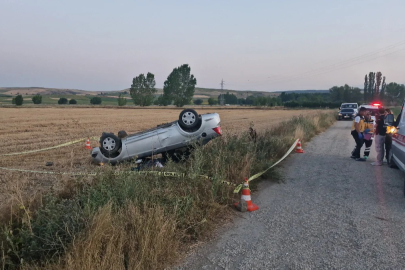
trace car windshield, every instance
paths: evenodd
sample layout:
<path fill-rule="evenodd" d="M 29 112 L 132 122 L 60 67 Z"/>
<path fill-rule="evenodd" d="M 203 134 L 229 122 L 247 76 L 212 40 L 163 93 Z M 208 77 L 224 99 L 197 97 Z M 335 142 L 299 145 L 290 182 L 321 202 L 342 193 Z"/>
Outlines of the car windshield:
<path fill-rule="evenodd" d="M 341 113 L 352 113 L 355 111 L 352 109 L 343 109 L 342 108 Z"/>
<path fill-rule="evenodd" d="M 345 104 L 340 107 L 342 108 L 355 108 L 353 109 L 357 108 L 357 105 L 356 104 Z"/>
<path fill-rule="evenodd" d="M 374 116 L 378 113 L 378 109 L 371 109 L 369 108 L 366 110 L 370 112 L 372 116 Z"/>

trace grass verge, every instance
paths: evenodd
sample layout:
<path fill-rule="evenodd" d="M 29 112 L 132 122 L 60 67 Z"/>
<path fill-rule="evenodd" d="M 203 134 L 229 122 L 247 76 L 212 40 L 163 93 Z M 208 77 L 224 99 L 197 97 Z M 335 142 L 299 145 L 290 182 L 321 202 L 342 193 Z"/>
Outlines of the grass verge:
<path fill-rule="evenodd" d="M 252 141 L 247 133 L 224 136 L 214 140 L 205 146 L 196 148 L 191 157 L 182 163 L 169 162 L 163 170 L 185 173 L 186 177 L 172 178 L 149 175 L 138 176 L 128 173 L 114 175 L 115 170 L 128 170 L 128 165 L 106 167 L 104 173 L 92 179 L 78 179 L 70 184 L 62 193 L 53 193 L 38 199 L 23 198 L 16 190 L 16 205 L 12 207 L 9 221 L 1 226 L 0 237 L 0 262 L 3 269 L 162 269 L 173 263 L 185 250 L 191 244 L 207 234 L 213 226 L 221 221 L 230 204 L 240 196 L 232 193 L 233 187 L 221 184 L 221 179 L 238 184 L 242 182 L 243 178 L 263 170 L 281 157 L 298 137 L 305 141 L 328 128 L 335 120 L 334 113 L 322 113 L 314 117 L 300 115 L 258 135 L 257 142 Z M 263 175 L 264 179 L 277 180 L 277 174 L 273 169 Z M 199 177 L 199 175 L 210 175 L 211 179 Z"/>

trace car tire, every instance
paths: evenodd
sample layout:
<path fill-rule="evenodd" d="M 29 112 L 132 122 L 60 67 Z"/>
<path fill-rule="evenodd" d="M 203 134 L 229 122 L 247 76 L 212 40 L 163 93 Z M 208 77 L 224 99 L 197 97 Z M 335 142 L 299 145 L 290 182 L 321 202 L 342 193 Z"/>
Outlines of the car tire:
<path fill-rule="evenodd" d="M 122 144 L 120 139 L 115 135 L 112 133 L 104 133 L 104 131 L 102 135 L 100 138 L 100 149 L 103 155 L 108 158 L 114 158 L 118 156 L 119 154 L 118 150 L 120 149 Z"/>
<path fill-rule="evenodd" d="M 185 109 L 180 113 L 178 122 L 181 128 L 185 131 L 189 132 L 193 132 L 197 130 L 201 125 L 201 118 L 194 109 Z"/>

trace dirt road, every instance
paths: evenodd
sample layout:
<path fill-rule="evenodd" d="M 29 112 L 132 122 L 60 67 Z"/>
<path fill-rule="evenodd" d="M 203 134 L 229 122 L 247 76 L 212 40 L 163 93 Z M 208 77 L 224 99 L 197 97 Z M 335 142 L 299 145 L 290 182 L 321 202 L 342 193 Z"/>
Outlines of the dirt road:
<path fill-rule="evenodd" d="M 282 171 L 286 181 L 282 184 L 272 184 L 264 182 L 259 185 L 259 191 L 252 196 L 254 202 L 261 207 L 258 211 L 250 213 L 240 213 L 233 223 L 220 230 L 217 239 L 204 245 L 188 257 L 180 269 L 405 269 L 405 199 L 403 195 L 404 176 L 399 170 L 391 169 L 385 165 L 381 167 L 374 167 L 369 164 L 375 160 L 375 152 L 373 144 L 370 162 L 357 162 L 349 158 L 354 142 L 350 135 L 351 122 L 338 122 L 326 132 L 315 138 L 304 147 L 305 154 L 295 154 L 282 164 Z"/>

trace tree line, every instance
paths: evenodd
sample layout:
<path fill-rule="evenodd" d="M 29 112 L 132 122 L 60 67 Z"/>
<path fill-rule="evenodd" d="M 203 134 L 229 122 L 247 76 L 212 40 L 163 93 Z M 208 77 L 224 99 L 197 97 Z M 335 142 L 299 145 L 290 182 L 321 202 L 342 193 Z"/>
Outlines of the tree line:
<path fill-rule="evenodd" d="M 135 105 L 143 106 L 156 105 L 161 105 L 165 106 L 173 104 L 178 107 L 181 107 L 188 104 L 191 104 L 194 94 L 197 81 L 193 74 L 191 74 L 191 69 L 188 64 L 184 64 L 175 68 L 174 68 L 165 81 L 163 87 L 163 94 L 156 98 L 155 97 L 157 90 L 155 87 L 156 84 L 154 74 L 148 72 L 147 75 L 141 74 L 133 79 L 130 89 L 130 94 Z"/>

